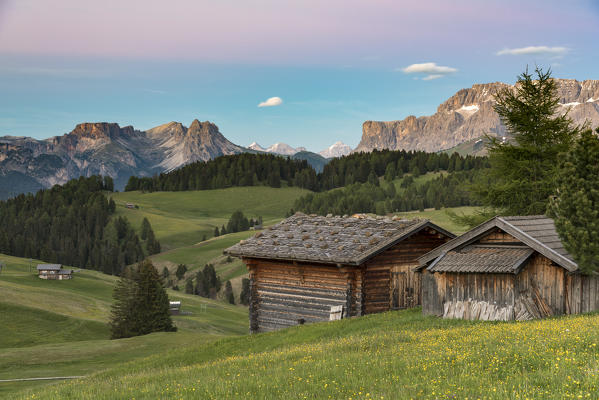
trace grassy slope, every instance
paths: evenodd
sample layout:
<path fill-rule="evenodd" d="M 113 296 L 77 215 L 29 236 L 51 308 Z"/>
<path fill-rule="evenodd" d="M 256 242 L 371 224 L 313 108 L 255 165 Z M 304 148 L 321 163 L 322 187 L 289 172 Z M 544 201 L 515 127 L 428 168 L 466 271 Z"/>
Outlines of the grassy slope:
<path fill-rule="evenodd" d="M 92 271 L 82 270 L 76 273 L 74 279 L 69 281 L 47 281 L 39 279 L 30 271 L 26 260 L 0 254 L 0 260 L 6 262 L 7 266 L 0 274 L 0 379 L 49 376 L 85 375 L 137 358 L 168 351 L 189 343 L 204 343 L 224 336 L 245 334 L 247 330 L 247 309 L 169 290 L 169 298 L 182 301 L 182 309 L 193 314 L 176 316 L 174 320 L 179 329 L 177 333 L 161 333 L 123 340 L 107 340 L 109 333 L 107 323 L 112 297 L 112 288 L 117 278 Z M 41 382 L 0 383 L 0 399 L 17 390 L 53 383 Z"/>
<path fill-rule="evenodd" d="M 492 399 L 519 398 L 558 399 L 569 398 L 595 398 L 599 385 L 599 360 L 597 354 L 599 315 L 572 316 L 541 321 L 498 323 L 477 321 L 445 320 L 434 317 L 424 317 L 415 309 L 326 323 L 300 326 L 277 332 L 220 340 L 209 345 L 199 344 L 173 350 L 166 355 L 154 356 L 123 365 L 86 379 L 36 391 L 35 398 L 50 399 L 177 398 L 343 398 L 362 399 L 429 398 L 433 399 L 478 398 Z M 22 398 L 30 397 L 34 392 L 24 392 Z"/>
<path fill-rule="evenodd" d="M 283 218 L 285 214 L 292 208 L 294 200 L 309 191 L 297 188 L 241 187 L 224 189 L 199 191 L 142 193 L 137 191 L 110 194 L 117 204 L 117 215 L 122 215 L 127 217 L 135 228 L 139 230 L 143 218 L 147 217 L 164 249 L 167 250 L 195 244 L 201 241 L 204 234 L 208 239 L 213 236 L 214 228 L 225 225 L 233 212 L 239 210 L 243 211 L 248 218 L 262 216 L 265 224 L 273 223 Z M 140 208 L 133 210 L 125 208 L 125 203 L 134 203 Z"/>

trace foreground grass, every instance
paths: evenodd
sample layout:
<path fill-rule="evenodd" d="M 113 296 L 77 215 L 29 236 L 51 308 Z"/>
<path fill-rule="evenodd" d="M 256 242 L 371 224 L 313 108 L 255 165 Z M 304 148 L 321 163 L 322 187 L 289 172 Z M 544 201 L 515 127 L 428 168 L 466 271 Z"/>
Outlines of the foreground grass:
<path fill-rule="evenodd" d="M 280 221 L 292 207 L 295 200 L 309 191 L 295 187 L 276 188 L 258 186 L 256 187 L 238 187 L 223 189 L 196 191 L 166 192 L 142 193 L 138 191 L 132 192 L 110 193 L 117 205 L 116 215 L 126 216 L 135 228 L 139 230 L 144 217 L 148 218 L 158 239 L 165 250 L 192 245 L 201 241 L 204 235 L 208 238 L 213 237 L 215 227 L 220 228 L 225 225 L 233 212 L 241 209 L 248 218 L 262 216 L 264 223 L 268 224 Z M 140 209 L 126 209 L 125 203 L 135 203 Z"/>
<path fill-rule="evenodd" d="M 378 399 L 417 398 L 448 399 L 482 398 L 486 399 L 525 398 L 552 399 L 575 398 L 596 398 L 599 382 L 599 354 L 596 347 L 599 342 L 599 315 L 572 316 L 541 321 L 497 323 L 450 320 L 422 316 L 419 310 L 408 310 L 328 323 L 301 326 L 278 332 L 220 340 L 214 343 L 174 349 L 166 354 L 129 363 L 85 379 L 20 394 L 22 398 L 65 399 L 69 398 L 98 399 L 129 398 L 143 399 L 160 398 L 315 398 Z"/>

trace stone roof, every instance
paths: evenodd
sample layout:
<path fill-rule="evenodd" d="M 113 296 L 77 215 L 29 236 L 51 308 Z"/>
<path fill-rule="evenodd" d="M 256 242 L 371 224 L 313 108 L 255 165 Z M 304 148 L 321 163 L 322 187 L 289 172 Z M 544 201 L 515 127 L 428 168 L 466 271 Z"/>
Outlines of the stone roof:
<path fill-rule="evenodd" d="M 330 216 L 326 217 L 296 213 L 295 215 L 225 250 L 225 254 L 241 257 L 313 262 L 332 264 L 358 265 L 402 240 L 423 229 L 431 229 L 450 238 L 455 236 L 427 220 L 412 220 L 392 218 L 357 216 L 350 217 Z"/>
<path fill-rule="evenodd" d="M 553 219 L 543 215 L 534 216 L 513 216 L 503 217 L 497 216 L 456 238 L 451 240 L 419 258 L 421 269 L 445 253 L 462 248 L 476 241 L 494 228 L 498 228 L 514 237 L 525 245 L 541 254 L 572 273 L 578 270 L 578 266 L 571 256 L 565 249 L 557 233 Z"/>
<path fill-rule="evenodd" d="M 431 272 L 450 272 L 473 273 L 509 273 L 516 274 L 535 251 L 527 246 L 482 246 L 470 245 L 458 250 L 451 251 L 441 256 L 426 269 Z"/>
<path fill-rule="evenodd" d="M 37 270 L 60 270 L 62 266 L 61 264 L 38 264 L 37 266 Z"/>

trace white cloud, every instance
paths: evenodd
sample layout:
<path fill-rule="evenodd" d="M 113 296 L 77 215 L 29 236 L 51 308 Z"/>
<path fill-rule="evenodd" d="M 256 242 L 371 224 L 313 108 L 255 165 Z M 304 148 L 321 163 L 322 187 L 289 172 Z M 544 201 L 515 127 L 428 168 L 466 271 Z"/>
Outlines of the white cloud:
<path fill-rule="evenodd" d="M 279 97 L 272 97 L 258 104 L 258 107 L 267 107 L 278 106 L 282 104 L 283 102 L 283 100 Z"/>
<path fill-rule="evenodd" d="M 564 47 L 535 46 L 529 46 L 527 47 L 509 49 L 507 48 L 497 52 L 496 55 L 530 55 L 553 56 L 563 56 L 571 49 Z"/>
<path fill-rule="evenodd" d="M 432 80 L 441 78 L 449 74 L 459 71 L 455 68 L 446 66 L 440 66 L 432 62 L 425 63 L 413 64 L 407 67 L 401 69 L 397 69 L 407 74 L 426 74 L 421 80 Z"/>
<path fill-rule="evenodd" d="M 432 80 L 440 78 L 444 76 L 445 75 L 437 74 L 430 74 L 432 75 L 428 75 L 422 78 L 422 80 Z"/>

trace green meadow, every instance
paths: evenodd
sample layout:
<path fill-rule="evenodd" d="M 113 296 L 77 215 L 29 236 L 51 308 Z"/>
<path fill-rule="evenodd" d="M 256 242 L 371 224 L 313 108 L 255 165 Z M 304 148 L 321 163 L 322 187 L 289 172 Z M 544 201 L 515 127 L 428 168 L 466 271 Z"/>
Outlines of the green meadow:
<path fill-rule="evenodd" d="M 208 238 L 213 237 L 215 227 L 220 228 L 225 225 L 233 212 L 240 210 L 249 218 L 262 217 L 265 224 L 271 224 L 279 221 L 292 208 L 294 201 L 309 191 L 293 187 L 279 188 L 257 186 L 253 187 L 238 187 L 223 189 L 196 191 L 142 193 L 138 191 L 132 192 L 110 193 L 117 205 L 116 215 L 126 216 L 135 229 L 139 229 L 144 217 L 148 218 L 158 239 L 164 250 L 168 250 L 192 245 L 201 242 L 204 235 Z M 129 209 L 124 206 L 128 203 L 138 205 L 138 209 Z"/>
<path fill-rule="evenodd" d="M 9 379 L 80 375 L 86 375 L 150 355 L 165 353 L 190 343 L 210 342 L 223 337 L 248 333 L 247 308 L 233 306 L 217 301 L 168 290 L 170 300 L 181 300 L 185 315 L 173 316 L 178 329 L 176 333 L 159 333 L 129 339 L 109 340 L 108 320 L 112 301 L 112 291 L 117 278 L 94 271 L 78 270 L 72 280 L 62 281 L 40 280 L 30 268 L 27 260 L 0 254 L 0 260 L 7 264 L 0 273 L 0 379 Z M 35 381 L 31 382 L 0 382 L 0 398 L 4 398 L 19 390 L 56 384 L 56 381 Z M 33 260 L 34 267 L 38 260 Z"/>

